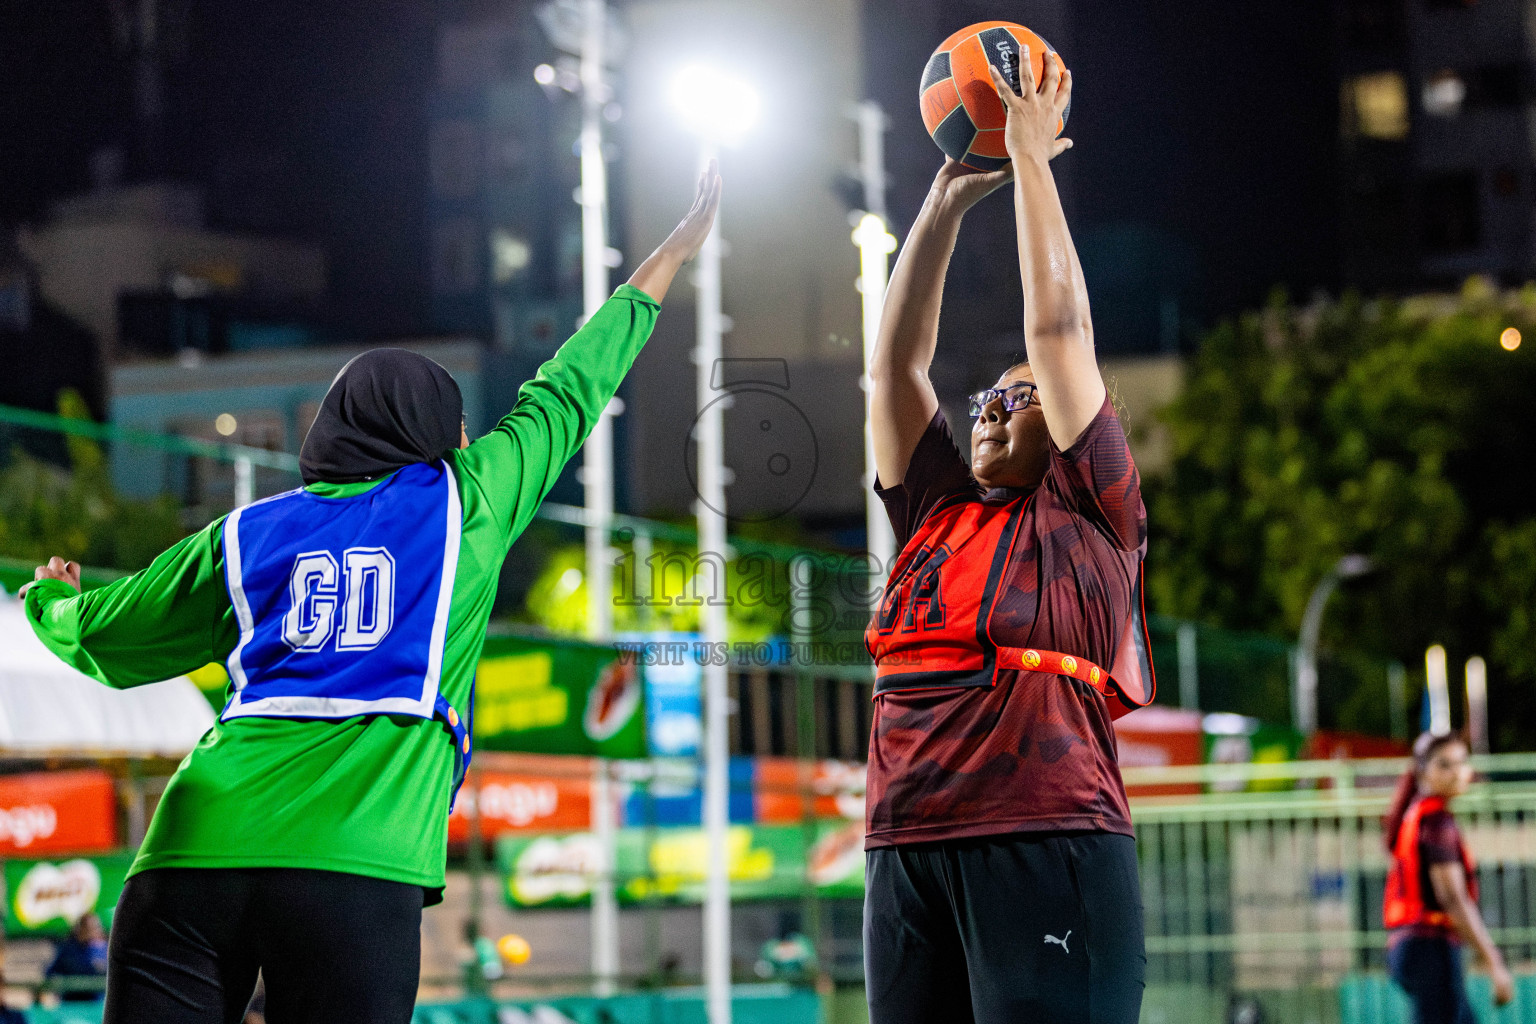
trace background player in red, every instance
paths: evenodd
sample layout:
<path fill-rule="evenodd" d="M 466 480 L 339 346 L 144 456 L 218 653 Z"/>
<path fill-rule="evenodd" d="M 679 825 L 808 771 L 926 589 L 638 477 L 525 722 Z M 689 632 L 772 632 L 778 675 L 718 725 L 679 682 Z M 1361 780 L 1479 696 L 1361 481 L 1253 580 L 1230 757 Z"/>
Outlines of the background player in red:
<path fill-rule="evenodd" d="M 1473 864 L 1448 805 L 1467 788 L 1472 776 L 1466 743 L 1455 733 L 1437 736 L 1426 731 L 1414 743 L 1414 760 L 1400 781 L 1392 807 L 1383 824 L 1383 838 L 1392 856 L 1384 906 L 1384 921 L 1390 932 L 1387 958 L 1393 979 L 1409 994 L 1414 1006 L 1414 1024 L 1473 1024 L 1475 1019 L 1466 996 L 1460 941 L 1473 945 L 1491 969 L 1496 1005 L 1507 1005 L 1513 998 L 1513 979 L 1484 925 L 1477 904 L 1477 887 Z"/>
<path fill-rule="evenodd" d="M 1133 831 L 1117 763 L 1111 717 L 1151 698 L 1151 682 L 1139 620 L 1145 517 L 1137 473 L 1097 366 L 1086 289 L 1048 163 L 1071 145 L 1055 135 L 1071 86 L 1052 59 L 1038 88 L 1021 97 L 993 74 L 1007 106 L 1008 168 L 972 174 L 951 160 L 939 172 L 893 273 L 872 370 L 871 412 L 880 493 L 902 549 L 866 638 L 878 670 L 867 802 L 866 980 L 873 1024 L 927 1021 L 1135 1022 L 1138 1018 L 1146 967 Z M 945 271 L 966 209 L 1013 178 L 1028 358 L 971 399 L 971 458 L 958 454 L 930 380 Z M 1022 669 L 1038 651 L 1063 653 L 1112 671 L 1124 699 L 1067 675 Z"/>

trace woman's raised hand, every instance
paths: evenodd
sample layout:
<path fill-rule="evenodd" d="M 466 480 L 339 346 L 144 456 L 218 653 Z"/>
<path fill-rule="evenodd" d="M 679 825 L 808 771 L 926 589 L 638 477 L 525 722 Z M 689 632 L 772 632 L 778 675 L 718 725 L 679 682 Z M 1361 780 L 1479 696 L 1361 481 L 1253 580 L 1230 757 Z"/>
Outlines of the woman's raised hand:
<path fill-rule="evenodd" d="M 713 225 L 720 201 L 722 182 L 717 161 L 711 160 L 708 166 L 700 175 L 693 204 L 682 220 L 663 244 L 663 248 L 670 249 L 685 262 L 692 260 L 700 250 Z"/>
<path fill-rule="evenodd" d="M 950 157 L 946 157 L 945 162 L 936 175 L 930 191 L 930 198 L 945 212 L 955 216 L 963 215 L 974 204 L 1012 179 L 1012 165 L 990 172 L 983 172 L 972 169 Z"/>
<path fill-rule="evenodd" d="M 1038 89 L 1025 88 L 1021 96 L 995 66 L 989 64 L 989 73 L 1006 110 L 1005 140 L 1008 152 L 1015 161 L 1035 157 L 1049 161 L 1073 146 L 1070 139 L 1056 137 L 1062 116 L 1070 102 L 1072 85 L 1071 71 L 1064 72 L 1054 54 L 1046 53 L 1044 74 Z M 1023 47 L 1020 56 L 1020 69 L 1028 69 L 1032 66 L 1029 48 Z"/>
<path fill-rule="evenodd" d="M 713 226 L 721 197 L 722 182 L 716 161 L 711 160 L 707 168 L 701 173 L 692 206 L 666 240 L 637 269 L 628 282 L 659 301 L 663 299 L 680 267 L 697 255 Z"/>

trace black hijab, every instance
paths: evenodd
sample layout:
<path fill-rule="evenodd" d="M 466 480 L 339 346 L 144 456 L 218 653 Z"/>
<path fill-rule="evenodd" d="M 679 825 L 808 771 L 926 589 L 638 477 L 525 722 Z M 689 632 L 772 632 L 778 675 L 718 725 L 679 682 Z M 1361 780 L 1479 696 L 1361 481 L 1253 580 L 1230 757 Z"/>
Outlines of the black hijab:
<path fill-rule="evenodd" d="M 368 351 L 347 362 L 335 378 L 301 447 L 300 463 L 303 482 L 347 483 L 371 479 L 413 463 L 429 462 L 460 446 L 463 406 L 461 392 L 450 374 L 433 360 L 403 349 L 382 348 Z"/>

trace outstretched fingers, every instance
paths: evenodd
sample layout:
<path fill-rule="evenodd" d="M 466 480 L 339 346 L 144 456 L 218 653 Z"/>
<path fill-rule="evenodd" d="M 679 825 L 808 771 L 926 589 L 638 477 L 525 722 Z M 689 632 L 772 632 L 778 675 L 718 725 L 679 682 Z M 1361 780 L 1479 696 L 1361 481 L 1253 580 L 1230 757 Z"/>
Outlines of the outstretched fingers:
<path fill-rule="evenodd" d="M 1008 81 L 997 68 L 989 63 L 988 70 L 995 88 L 1006 109 L 1023 111 L 1028 103 L 1028 99 L 1016 92 Z"/>
<path fill-rule="evenodd" d="M 1062 79 L 1062 66 L 1054 53 L 1047 51 L 1044 56 L 1043 65 L 1043 73 L 1038 91 L 1044 96 L 1050 98 L 1055 98 L 1060 88 Z M 1024 66 L 1031 67 L 1026 61 Z"/>
<path fill-rule="evenodd" d="M 1073 76 L 1071 70 L 1067 69 L 1061 73 L 1059 87 L 1055 95 L 1055 108 L 1059 115 L 1070 105 L 1073 82 Z"/>

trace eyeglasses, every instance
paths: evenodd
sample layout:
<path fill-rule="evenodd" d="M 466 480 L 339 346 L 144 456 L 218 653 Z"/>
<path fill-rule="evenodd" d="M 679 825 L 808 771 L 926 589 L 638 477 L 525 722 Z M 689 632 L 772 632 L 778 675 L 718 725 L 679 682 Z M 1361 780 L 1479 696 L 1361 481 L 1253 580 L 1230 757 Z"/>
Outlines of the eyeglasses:
<path fill-rule="evenodd" d="M 1003 389 L 986 389 L 968 396 L 968 413 L 972 418 L 979 417 L 984 407 L 995 400 L 1001 399 L 1004 410 L 1012 412 L 1024 409 L 1037 400 L 1037 385 L 1032 382 L 1020 382 Z"/>

